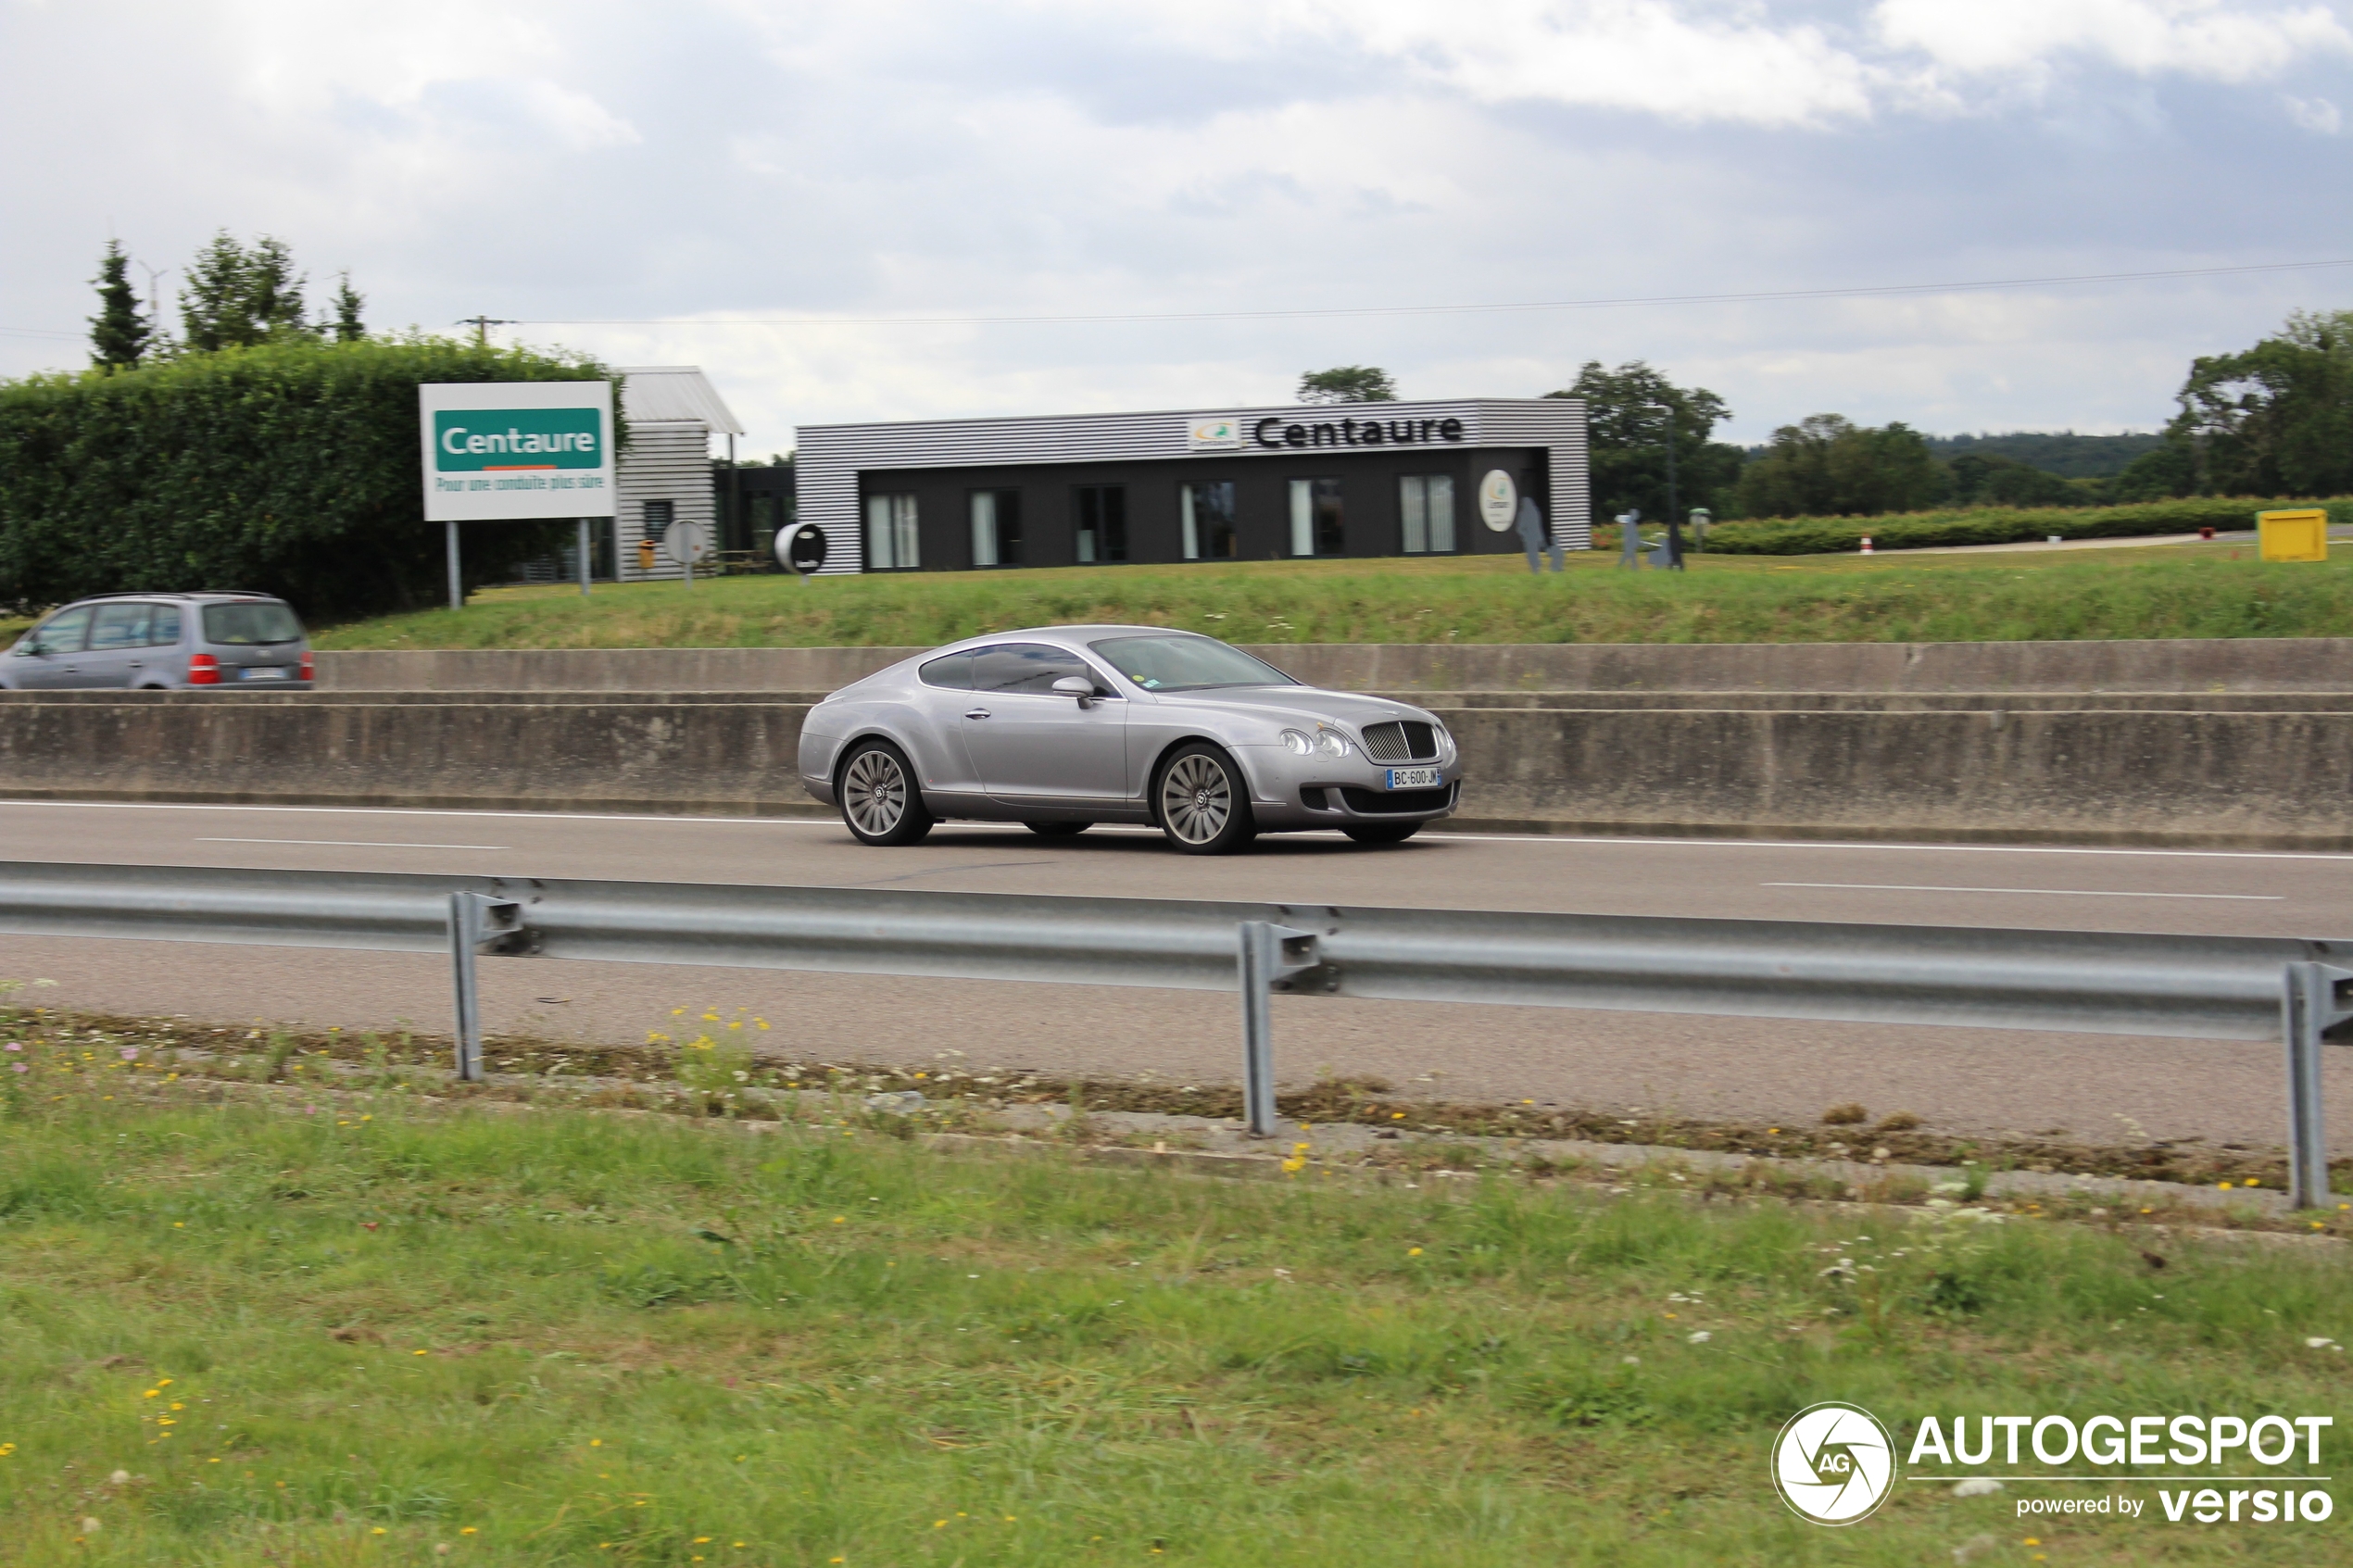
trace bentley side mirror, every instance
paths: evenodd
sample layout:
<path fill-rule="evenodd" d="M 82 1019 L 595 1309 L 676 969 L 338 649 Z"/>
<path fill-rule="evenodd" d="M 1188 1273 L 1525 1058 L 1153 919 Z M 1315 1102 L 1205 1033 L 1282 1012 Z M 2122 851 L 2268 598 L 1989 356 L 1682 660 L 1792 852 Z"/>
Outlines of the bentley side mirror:
<path fill-rule="evenodd" d="M 1074 697 L 1081 708 L 1088 707 L 1095 695 L 1095 685 L 1091 680 L 1079 676 L 1065 676 L 1056 680 L 1051 688 L 1054 693 Z"/>

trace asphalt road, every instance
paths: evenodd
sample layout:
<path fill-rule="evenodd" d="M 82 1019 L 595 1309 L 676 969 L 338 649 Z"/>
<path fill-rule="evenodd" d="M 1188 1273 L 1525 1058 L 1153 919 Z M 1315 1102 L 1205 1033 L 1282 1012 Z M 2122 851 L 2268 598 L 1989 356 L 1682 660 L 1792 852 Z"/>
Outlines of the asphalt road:
<path fill-rule="evenodd" d="M 2353 857 L 2300 854 L 1427 834 L 1406 845 L 1368 850 L 1333 834 L 1273 837 L 1244 857 L 1205 860 L 1169 854 L 1152 834 L 1109 829 L 1051 843 L 1017 828 L 943 828 L 916 849 L 868 850 L 829 821 L 0 802 L 0 859 L 408 871 L 1468 908 L 2251 935 L 2353 935 Z M 1330 1071 L 1448 1095 L 1803 1123 L 1839 1100 L 1914 1111 L 1955 1132 L 2068 1131 L 2096 1143 L 2144 1135 L 2277 1145 L 2284 1118 L 2278 1047 L 2067 1035 L 1277 997 L 1277 1055 L 1286 1082 Z M 626 1042 L 670 1024 L 673 1007 L 748 1008 L 774 1025 L 762 1042 L 804 1056 L 915 1062 L 952 1051 L 987 1065 L 1231 1081 L 1239 1051 L 1234 999 L 1214 994 L 579 963 L 486 962 L 483 970 L 490 1030 Z M 421 956 L 0 937 L 0 975 L 56 979 L 57 1005 L 93 1010 L 373 1027 L 447 1027 L 446 961 Z M 2353 1147 L 2353 1093 L 2339 1093 L 2330 1120 L 2337 1148 Z"/>

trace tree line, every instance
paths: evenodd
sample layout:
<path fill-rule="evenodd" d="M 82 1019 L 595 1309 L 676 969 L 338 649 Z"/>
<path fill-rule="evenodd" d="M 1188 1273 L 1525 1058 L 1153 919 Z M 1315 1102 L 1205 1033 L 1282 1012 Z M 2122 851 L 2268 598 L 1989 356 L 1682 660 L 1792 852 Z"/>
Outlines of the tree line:
<path fill-rule="evenodd" d="M 100 312 L 90 320 L 91 358 L 95 369 L 128 370 L 190 353 L 205 353 L 284 342 L 356 342 L 367 335 L 361 315 L 365 302 L 345 270 L 327 306 L 313 319 L 305 302 L 308 278 L 297 270 L 289 245 L 269 234 L 243 244 L 223 229 L 199 251 L 185 270 L 177 298 L 181 330 L 176 336 L 142 305 L 130 273 L 132 260 L 117 240 L 108 240 L 94 282 Z"/>
<path fill-rule="evenodd" d="M 1644 518 L 1664 519 L 1667 508 L 1667 446 L 1672 442 L 1679 508 L 1706 507 L 1718 519 L 1883 515 L 1946 507 L 2090 507 L 2197 496 L 2322 496 L 2353 495 L 2353 310 L 2293 313 L 2280 332 L 2238 353 L 2197 358 L 2176 397 L 2177 412 L 2154 437 L 2112 438 L 2040 435 L 1938 440 L 1896 420 L 1872 428 L 1835 413 L 1819 413 L 1777 428 L 1763 445 L 1748 449 L 1713 438 L 1731 411 L 1718 393 L 1680 384 L 1641 359 L 1611 368 L 1589 360 L 1570 385 L 1545 395 L 1583 400 L 1587 407 L 1592 495 L 1597 521 L 1638 508 Z M 1302 375 L 1295 395 L 1303 402 L 1386 401 L 1399 396 L 1393 379 L 1377 367 L 1345 366 Z M 2102 466 L 2087 452 L 2117 441 L 2139 450 L 2112 472 L 2080 471 Z M 2020 450 L 2079 471 L 2066 474 L 2013 454 Z"/>

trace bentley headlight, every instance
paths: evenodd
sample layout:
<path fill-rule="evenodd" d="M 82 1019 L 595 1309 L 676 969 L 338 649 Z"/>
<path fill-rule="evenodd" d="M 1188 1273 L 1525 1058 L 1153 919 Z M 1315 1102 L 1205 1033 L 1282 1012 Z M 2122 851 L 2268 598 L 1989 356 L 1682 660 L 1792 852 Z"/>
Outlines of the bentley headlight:
<path fill-rule="evenodd" d="M 1280 734 L 1280 737 L 1287 749 L 1292 753 L 1303 757 L 1311 754 L 1315 747 L 1315 742 L 1309 735 L 1296 730 L 1285 729 Z"/>
<path fill-rule="evenodd" d="M 1346 738 L 1337 731 L 1326 729 L 1319 730 L 1315 742 L 1316 749 L 1327 757 L 1338 759 L 1346 757 L 1350 751 L 1350 746 Z"/>

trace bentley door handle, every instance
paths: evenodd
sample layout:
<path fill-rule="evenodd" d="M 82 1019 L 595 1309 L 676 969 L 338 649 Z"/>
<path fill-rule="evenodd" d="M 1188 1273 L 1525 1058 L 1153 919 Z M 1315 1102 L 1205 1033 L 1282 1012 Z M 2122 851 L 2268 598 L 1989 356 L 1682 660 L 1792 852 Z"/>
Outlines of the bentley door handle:
<path fill-rule="evenodd" d="M 991 716 L 990 710 L 983 709 L 969 709 L 964 715 L 965 718 L 975 720 L 983 720 Z"/>

